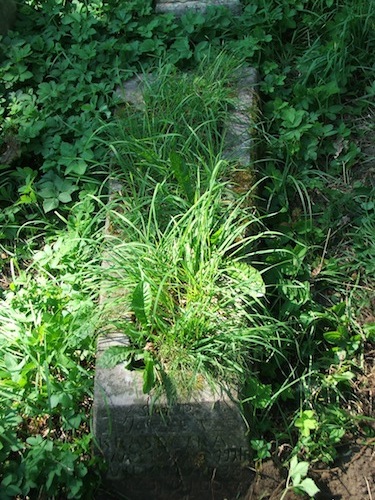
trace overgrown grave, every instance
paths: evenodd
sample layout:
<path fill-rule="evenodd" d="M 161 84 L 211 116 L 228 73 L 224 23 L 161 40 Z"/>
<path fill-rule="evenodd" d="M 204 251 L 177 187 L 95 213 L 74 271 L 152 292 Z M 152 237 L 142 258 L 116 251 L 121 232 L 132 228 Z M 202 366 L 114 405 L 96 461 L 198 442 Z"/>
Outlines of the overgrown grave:
<path fill-rule="evenodd" d="M 108 464 L 105 489 L 125 493 L 130 498 L 182 498 L 185 494 L 192 498 L 204 498 L 212 494 L 216 498 L 234 497 L 246 491 L 252 475 L 247 468 L 249 461 L 249 451 L 246 425 L 239 404 L 237 390 L 231 383 L 207 381 L 201 376 L 192 373 L 193 387 L 180 387 L 172 403 L 165 395 L 155 398 L 155 392 L 150 389 L 155 375 L 152 363 L 148 374 L 149 361 L 156 347 L 151 342 L 147 342 L 144 349 L 147 356 L 143 355 L 140 365 L 144 370 L 130 369 L 129 362 L 121 362 L 109 367 L 98 366 L 96 370 L 94 406 L 94 431 L 99 449 Z M 234 175 L 229 185 L 233 191 L 246 191 L 249 187 L 252 137 L 251 132 L 254 117 L 256 72 L 251 68 L 243 66 L 232 74 L 231 87 L 234 95 L 233 106 L 223 126 L 225 141 L 222 156 L 236 166 L 235 172 L 242 174 Z M 142 74 L 128 81 L 117 91 L 132 114 L 142 113 L 144 105 L 143 95 L 146 87 L 155 83 L 155 75 Z M 107 334 L 100 337 L 98 345 L 98 360 L 111 351 L 116 357 L 116 349 L 126 349 L 130 343 L 126 333 L 115 327 L 120 323 L 110 318 Z M 128 291 L 120 288 L 115 291 L 116 298 L 111 293 L 102 295 L 102 302 L 116 300 Z M 131 322 L 134 311 L 121 310 L 121 300 L 116 312 L 126 322 Z M 125 186 L 112 181 L 112 197 L 121 196 Z M 109 235 L 113 229 L 108 218 L 106 230 Z M 106 269 L 110 265 L 105 257 L 103 265 Z"/>

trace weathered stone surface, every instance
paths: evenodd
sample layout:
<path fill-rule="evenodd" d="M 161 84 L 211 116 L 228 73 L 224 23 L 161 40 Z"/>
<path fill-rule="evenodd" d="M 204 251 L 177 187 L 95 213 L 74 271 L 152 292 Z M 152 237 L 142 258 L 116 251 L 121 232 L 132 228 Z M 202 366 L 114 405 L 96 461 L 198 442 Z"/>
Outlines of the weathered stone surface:
<path fill-rule="evenodd" d="M 224 158 L 235 162 L 240 166 L 248 166 L 252 160 L 251 156 L 252 150 L 252 139 L 251 130 L 254 125 L 254 117 L 256 113 L 256 95 L 255 86 L 257 79 L 257 74 L 254 68 L 246 66 L 240 69 L 234 77 L 236 102 L 233 110 L 229 115 L 228 120 L 224 127 L 226 132 L 225 139 Z"/>
<path fill-rule="evenodd" d="M 188 399 L 180 400 L 170 408 L 163 399 L 152 404 L 150 397 L 142 392 L 143 379 L 140 372 L 127 370 L 120 364 L 113 368 L 96 368 L 94 404 L 94 432 L 98 445 L 108 464 L 107 482 L 113 490 L 121 491 L 133 499 L 154 498 L 183 498 L 184 493 L 191 495 L 199 486 L 198 498 L 206 498 L 214 486 L 209 482 L 215 476 L 215 488 L 236 494 L 241 484 L 241 473 L 244 489 L 250 476 L 244 469 L 249 457 L 246 429 L 237 404 L 219 388 L 214 390 L 206 386 Z M 126 345 L 127 340 L 125 336 L 118 334 L 100 339 L 98 353 L 113 345 Z"/>
<path fill-rule="evenodd" d="M 241 4 L 239 0 L 158 0 L 156 4 L 155 11 L 158 13 L 172 13 L 178 16 L 182 15 L 188 11 L 199 12 L 205 12 L 209 6 L 224 6 L 234 13 L 239 14 L 242 9 Z"/>
<path fill-rule="evenodd" d="M 144 108 L 143 94 L 144 88 L 148 81 L 152 81 L 153 76 L 149 74 L 140 74 L 133 77 L 126 81 L 120 86 L 118 86 L 115 93 L 117 97 L 127 103 L 132 104 L 135 108 L 140 109 Z"/>

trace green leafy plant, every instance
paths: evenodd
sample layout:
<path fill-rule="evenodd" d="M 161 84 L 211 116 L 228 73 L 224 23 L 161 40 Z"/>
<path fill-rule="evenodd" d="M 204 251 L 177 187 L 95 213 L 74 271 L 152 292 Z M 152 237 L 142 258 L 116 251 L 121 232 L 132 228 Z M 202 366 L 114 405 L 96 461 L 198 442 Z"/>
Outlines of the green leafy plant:
<path fill-rule="evenodd" d="M 299 429 L 300 432 L 303 437 L 309 437 L 312 430 L 316 429 L 318 425 L 318 423 L 312 410 L 306 410 L 301 413 L 300 417 L 297 418 L 295 422 L 295 426 Z"/>
<path fill-rule="evenodd" d="M 221 7 L 211 7 L 206 14 L 189 12 L 180 18 L 153 12 L 152 1 L 101 1 L 30 0 L 19 4 L 17 23 L 0 40 L 0 233 L 1 251 L 0 420 L 1 496 L 58 496 L 79 498 L 91 483 L 97 463 L 91 456 L 88 418 L 90 402 L 83 395 L 92 393 L 93 334 L 97 326 L 88 321 L 98 312 L 97 293 L 102 273 L 97 266 L 97 229 L 104 219 L 95 215 L 102 203 L 91 194 L 107 192 L 100 187 L 111 172 L 123 185 L 112 217 L 117 276 L 106 277 L 115 289 L 128 284 L 128 317 L 116 316 L 116 304 L 106 315 L 132 339 L 132 350 L 109 353 L 109 362 L 125 359 L 130 368 L 144 370 L 144 392 L 151 391 L 182 365 L 198 373 L 224 374 L 241 386 L 245 413 L 257 435 L 249 435 L 257 454 L 267 458 L 274 437 L 289 443 L 303 460 L 332 462 L 347 432 L 359 433 L 345 409 L 350 406 L 353 382 L 363 368 L 364 341 L 373 341 L 373 249 L 374 215 L 371 158 L 365 143 L 371 136 L 372 102 L 375 90 L 368 54 L 374 53 L 374 2 L 328 0 L 242 1 L 243 13 L 234 17 Z M 241 199 L 225 181 L 233 164 L 216 172 L 222 154 L 223 124 L 233 102 L 232 79 L 239 60 L 258 68 L 260 119 L 254 126 L 257 157 L 250 199 Z M 155 60 L 163 61 L 144 90 L 144 110 L 123 104 L 114 91 L 135 73 L 155 71 Z M 313 497 L 305 463 L 295 458 L 290 467 L 287 490 L 298 488 Z M 173 273 L 165 263 L 166 255 L 173 264 Z M 198 315 L 198 304 L 207 313 Z M 167 267 L 165 275 L 154 270 Z"/>
<path fill-rule="evenodd" d="M 293 491 L 298 493 L 307 494 L 310 498 L 314 498 L 319 491 L 319 489 L 311 478 L 306 477 L 308 473 L 309 463 L 304 461 L 299 462 L 297 457 L 293 456 L 290 461 L 289 468 L 288 476 L 286 482 L 286 487 L 281 497 L 279 497 L 283 500 L 289 491 Z"/>
<path fill-rule="evenodd" d="M 94 231 L 95 224 L 100 224 L 100 217 L 95 221 L 89 216 L 96 206 L 90 199 L 76 205 L 67 223 L 68 228 L 36 254 L 26 272 L 18 268 L 14 259 L 12 280 L 4 294 L 0 315 L 0 350 L 1 354 L 0 371 L 1 422 L 0 453 L 2 457 L 0 493 L 2 498 L 11 498 L 15 495 L 33 495 L 36 490 L 48 496 L 53 496 L 63 492 L 69 498 L 81 498 L 91 475 L 94 486 L 99 478 L 88 471 L 89 464 L 96 465 L 100 470 L 100 461 L 91 454 L 88 429 L 89 415 L 86 408 L 92 393 L 91 375 L 93 368 L 95 317 L 95 291 L 91 289 L 84 272 L 87 263 L 93 259 L 93 241 L 87 254 L 87 235 Z"/>
<path fill-rule="evenodd" d="M 246 248 L 250 249 L 254 238 L 242 236 L 256 219 L 245 212 L 241 214 L 240 203 L 226 208 L 222 200 L 224 184 L 219 182 L 218 175 L 224 164 L 218 164 L 211 179 L 209 187 L 202 195 L 195 195 L 196 202 L 182 215 L 172 219 L 164 231 L 158 227 L 158 208 L 153 197 L 146 221 L 142 217 L 136 226 L 131 219 L 132 211 L 128 215 L 114 214 L 121 229 L 120 242 L 111 237 L 107 255 L 111 262 L 109 281 L 127 291 L 124 298 L 127 312 L 134 315 L 132 321 L 127 321 L 121 325 L 130 340 L 130 346 L 122 349 L 129 366 L 142 356 L 144 361 L 145 388 L 151 388 L 151 381 L 157 382 L 152 369 L 160 367 L 167 376 L 186 378 L 185 383 L 194 375 L 207 374 L 228 379 L 240 376 L 250 359 L 263 357 L 261 345 L 266 353 L 273 350 L 272 345 L 276 327 L 269 318 L 267 326 L 263 324 L 264 307 L 260 299 L 264 296 L 265 288 L 260 273 L 246 261 Z M 110 348 L 103 356 L 103 363 L 109 363 L 113 353 Z M 144 207 L 145 201 L 141 199 L 137 202 Z M 115 347 L 117 363 L 119 349 Z"/>
<path fill-rule="evenodd" d="M 255 452 L 256 454 L 254 459 L 259 462 L 260 461 L 264 460 L 271 457 L 271 447 L 272 447 L 271 443 L 266 442 L 264 439 L 259 439 L 255 440 L 251 440 L 250 443 L 251 447 Z"/>
<path fill-rule="evenodd" d="M 107 128 L 111 148 L 115 155 L 115 159 L 112 163 L 112 173 L 128 185 L 135 181 L 139 185 L 143 177 L 150 190 L 155 188 L 153 182 L 168 182 L 168 187 L 178 187 L 192 204 L 197 181 L 204 187 L 224 148 L 225 124 L 229 110 L 236 100 L 232 94 L 233 76 L 241 65 L 240 59 L 224 52 L 205 56 L 193 73 L 182 72 L 166 58 L 156 69 L 151 68 L 149 74 L 144 74 L 140 80 L 138 90 L 132 90 L 133 95 L 127 96 L 124 89 L 124 103 L 120 101 L 115 123 Z M 197 164 L 201 164 L 199 179 L 194 178 Z M 130 174 L 134 180 L 129 179 Z"/>
<path fill-rule="evenodd" d="M 64 179 L 51 172 L 50 174 L 47 174 L 39 184 L 40 188 L 38 192 L 39 196 L 43 198 L 43 208 L 46 213 L 57 208 L 61 202 L 64 203 L 68 203 L 72 201 L 72 193 L 79 188 L 70 180 L 66 178 Z"/>

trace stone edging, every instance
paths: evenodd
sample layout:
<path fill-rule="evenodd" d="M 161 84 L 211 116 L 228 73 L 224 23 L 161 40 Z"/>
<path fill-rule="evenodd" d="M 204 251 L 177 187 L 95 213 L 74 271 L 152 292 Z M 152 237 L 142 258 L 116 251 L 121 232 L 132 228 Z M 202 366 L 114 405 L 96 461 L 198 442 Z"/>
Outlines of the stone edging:
<path fill-rule="evenodd" d="M 178 16 L 182 15 L 188 11 L 205 13 L 209 6 L 220 6 L 228 8 L 233 14 L 240 14 L 242 9 L 241 2 L 238 0 L 167 0 L 158 0 L 155 7 L 155 13 L 172 13 Z"/>

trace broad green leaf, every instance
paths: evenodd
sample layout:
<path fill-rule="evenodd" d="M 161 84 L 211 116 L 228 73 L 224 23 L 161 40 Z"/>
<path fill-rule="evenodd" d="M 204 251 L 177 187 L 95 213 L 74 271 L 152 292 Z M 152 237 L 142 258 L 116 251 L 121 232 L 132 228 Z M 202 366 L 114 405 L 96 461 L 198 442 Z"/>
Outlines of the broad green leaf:
<path fill-rule="evenodd" d="M 290 471 L 290 475 L 294 481 L 296 479 L 299 477 L 301 478 L 306 476 L 308 472 L 309 463 L 304 461 L 300 462 L 297 461 L 297 463 L 293 463 L 293 469 L 291 466 Z"/>
<path fill-rule="evenodd" d="M 188 37 L 178 37 L 170 47 L 172 62 L 175 62 L 180 59 L 189 59 L 192 55 L 193 54 L 190 48 L 189 40 Z"/>
<path fill-rule="evenodd" d="M 246 397 L 245 401 L 250 403 L 255 408 L 266 408 L 271 401 L 272 387 L 271 385 L 262 384 L 259 380 L 254 377 L 250 377 L 246 383 Z"/>
<path fill-rule="evenodd" d="M 154 362 L 153 359 L 149 356 L 146 362 L 145 367 L 143 373 L 143 393 L 148 394 L 155 385 Z"/>
<path fill-rule="evenodd" d="M 307 478 L 300 482 L 299 486 L 298 484 L 298 489 L 300 489 L 305 493 L 311 497 L 313 498 L 320 491 L 313 480 L 311 478 Z"/>
<path fill-rule="evenodd" d="M 68 143 L 66 142 L 62 142 L 60 146 L 60 152 L 63 157 L 75 157 L 76 155 L 76 149 L 73 144 Z"/>
<path fill-rule="evenodd" d="M 58 394 L 53 394 L 50 398 L 50 406 L 52 409 L 57 407 L 60 402 L 60 395 Z"/>
<path fill-rule="evenodd" d="M 74 429 L 78 429 L 82 421 L 82 416 L 78 414 L 79 415 L 74 415 L 70 417 L 67 419 L 68 421 L 69 426 Z"/>
<path fill-rule="evenodd" d="M 85 160 L 81 159 L 75 159 L 68 163 L 65 173 L 66 175 L 72 173 L 73 173 L 79 176 L 84 175 L 87 169 L 87 163 Z"/>
<path fill-rule="evenodd" d="M 363 326 L 363 330 L 367 339 L 370 341 L 374 341 L 375 339 L 375 323 L 373 322 L 372 322 L 364 325 Z"/>
<path fill-rule="evenodd" d="M 41 435 L 37 435 L 35 436 L 31 436 L 26 439 L 26 443 L 30 444 L 32 446 L 41 446 L 43 443 L 43 439 Z"/>
<path fill-rule="evenodd" d="M 331 431 L 329 435 L 329 439 L 333 441 L 334 443 L 338 443 L 345 434 L 345 429 L 343 428 L 336 428 Z"/>
<path fill-rule="evenodd" d="M 339 325 L 336 331 L 330 331 L 324 333 L 324 339 L 328 342 L 343 349 L 347 350 L 351 348 L 355 350 L 358 348 L 362 340 L 360 336 L 352 336 L 351 338 L 347 327 L 343 325 Z"/>
<path fill-rule="evenodd" d="M 257 452 L 257 460 L 263 460 L 272 456 L 270 452 L 271 448 L 271 443 L 267 442 L 263 439 L 259 439 L 257 440 L 251 440 L 251 446 L 253 450 Z"/>
<path fill-rule="evenodd" d="M 338 331 L 328 331 L 330 332 L 325 332 L 323 335 L 325 340 L 331 344 L 338 345 L 342 341 L 343 337 L 342 333 Z"/>
<path fill-rule="evenodd" d="M 8 486 L 7 484 L 5 494 L 8 496 L 4 498 L 15 498 L 18 496 L 22 495 L 22 491 L 17 485 L 11 484 L 9 485 Z M 16 479 L 11 475 L 6 475 L 3 481 L 1 482 L 4 484 L 5 479 L 8 477 L 13 480 Z"/>
<path fill-rule="evenodd" d="M 20 81 L 22 82 L 28 79 L 33 77 L 33 73 L 32 73 L 29 71 L 23 71 L 19 76 Z"/>
<path fill-rule="evenodd" d="M 57 407 L 60 403 L 63 407 L 69 407 L 71 404 L 71 396 L 68 394 L 63 393 L 59 393 L 57 394 L 52 394 L 50 398 L 50 405 L 52 409 Z"/>
<path fill-rule="evenodd" d="M 315 429 L 318 427 L 318 423 L 316 419 L 312 410 L 306 410 L 304 411 L 303 411 L 300 417 L 296 419 L 295 426 L 300 429 L 302 436 L 306 437 L 310 436 L 310 431 Z"/>
<path fill-rule="evenodd" d="M 132 307 L 135 315 L 137 319 L 143 326 L 147 326 L 149 323 L 149 318 L 151 310 L 152 304 L 152 297 L 151 286 L 145 279 L 136 286 L 133 292 L 132 299 Z"/>
<path fill-rule="evenodd" d="M 234 289 L 238 288 L 239 294 L 243 294 L 255 298 L 263 297 L 265 294 L 265 285 L 261 275 L 255 268 L 247 264 L 238 262 L 232 264 L 226 269 L 226 273 L 231 280 L 232 280 Z"/>
<path fill-rule="evenodd" d="M 18 363 L 18 359 L 13 355 L 9 353 L 5 353 L 4 358 L 5 367 L 11 372 L 15 371 L 19 371 L 22 363 Z"/>
<path fill-rule="evenodd" d="M 63 203 L 68 203 L 73 200 L 72 199 L 71 194 L 70 196 L 69 192 L 63 192 L 59 194 L 58 199 Z"/>
<path fill-rule="evenodd" d="M 58 190 L 55 185 L 51 182 L 44 182 L 43 185 L 42 189 L 38 190 L 38 194 L 43 198 L 48 199 L 54 198 L 57 196 Z"/>
<path fill-rule="evenodd" d="M 59 203 L 59 202 L 58 198 L 48 198 L 50 199 L 45 199 L 43 202 L 43 208 L 46 213 L 51 211 L 58 207 Z"/>
<path fill-rule="evenodd" d="M 296 455 L 294 455 L 291 459 L 289 464 L 289 468 L 291 472 L 295 467 L 296 467 L 298 463 L 298 459 Z"/>

